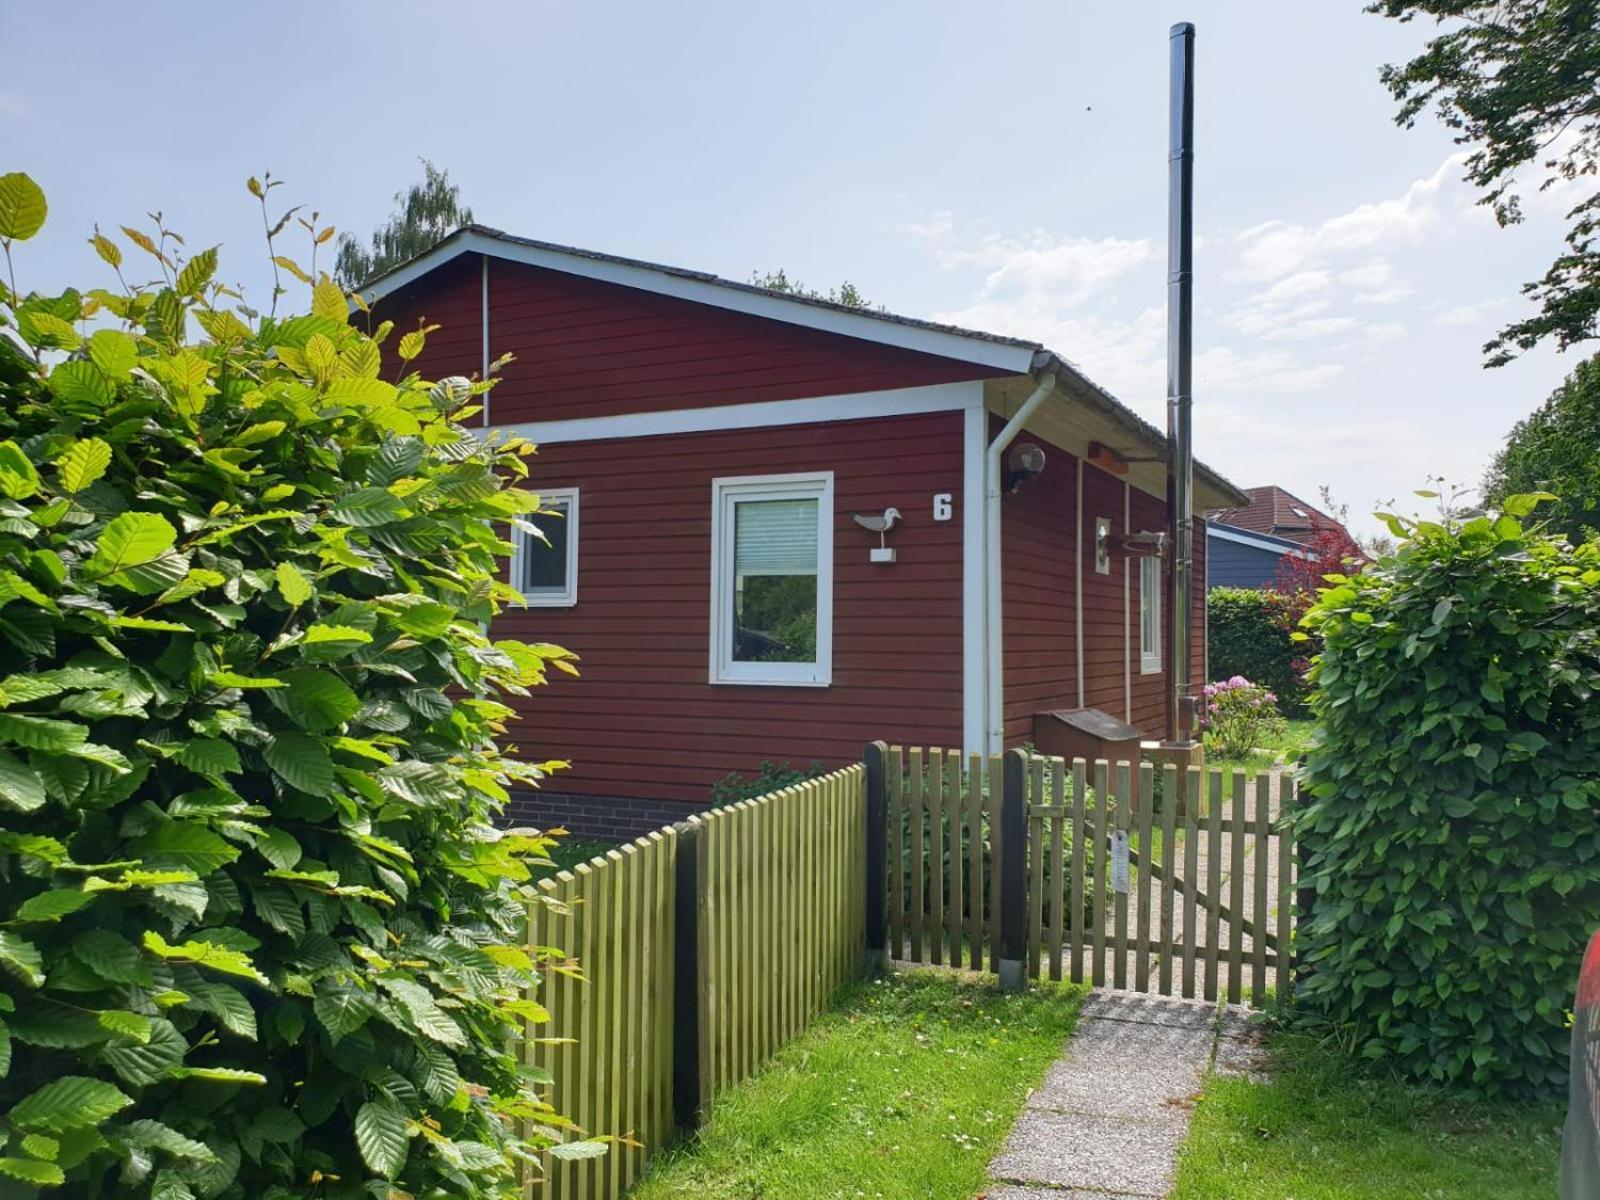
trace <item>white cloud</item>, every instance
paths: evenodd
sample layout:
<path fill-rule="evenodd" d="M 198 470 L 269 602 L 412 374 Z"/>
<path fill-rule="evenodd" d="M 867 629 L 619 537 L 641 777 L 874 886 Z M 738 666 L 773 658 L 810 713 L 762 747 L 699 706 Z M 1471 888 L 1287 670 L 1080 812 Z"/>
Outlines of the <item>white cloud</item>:
<path fill-rule="evenodd" d="M 1434 316 L 1432 324 L 1444 328 L 1483 326 L 1490 315 L 1507 307 L 1507 300 L 1503 296 L 1474 303 L 1457 304 L 1444 309 Z"/>
<path fill-rule="evenodd" d="M 1413 244 L 1470 203 L 1470 196 L 1455 183 L 1463 156 L 1453 154 L 1432 174 L 1411 184 L 1403 195 L 1374 203 L 1366 203 L 1311 226 L 1276 219 L 1242 230 L 1236 236 L 1238 263 L 1224 276 L 1234 282 L 1270 282 L 1318 267 L 1332 258 L 1385 246 Z"/>

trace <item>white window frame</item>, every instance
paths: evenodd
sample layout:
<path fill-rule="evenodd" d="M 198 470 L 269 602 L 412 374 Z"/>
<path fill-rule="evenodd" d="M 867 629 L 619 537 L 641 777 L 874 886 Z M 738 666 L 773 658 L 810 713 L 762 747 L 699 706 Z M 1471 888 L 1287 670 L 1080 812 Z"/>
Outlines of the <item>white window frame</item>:
<path fill-rule="evenodd" d="M 567 522 L 566 586 L 561 592 L 549 591 L 530 592 L 523 589 L 524 559 L 527 543 L 534 535 L 513 526 L 513 551 L 510 562 L 509 582 L 522 593 L 525 604 L 530 607 L 573 607 L 577 604 L 580 518 L 580 496 L 578 487 L 538 489 L 542 508 L 553 501 L 565 504 L 565 517 L 558 518 Z M 538 514 L 529 514 L 535 524 L 539 519 Z"/>
<path fill-rule="evenodd" d="M 822 687 L 831 685 L 834 571 L 833 556 L 834 473 L 820 472 L 714 478 L 712 482 L 710 644 L 709 681 L 714 684 Z M 739 662 L 733 659 L 735 508 L 739 502 L 778 499 L 814 499 L 818 501 L 816 662 L 809 663 Z"/>
<path fill-rule="evenodd" d="M 1142 675 L 1159 674 L 1163 668 L 1161 644 L 1162 632 L 1162 595 L 1163 587 L 1162 558 L 1157 555 L 1139 558 L 1139 632 L 1140 670 Z M 1147 616 L 1153 607 L 1154 621 L 1148 620 Z"/>

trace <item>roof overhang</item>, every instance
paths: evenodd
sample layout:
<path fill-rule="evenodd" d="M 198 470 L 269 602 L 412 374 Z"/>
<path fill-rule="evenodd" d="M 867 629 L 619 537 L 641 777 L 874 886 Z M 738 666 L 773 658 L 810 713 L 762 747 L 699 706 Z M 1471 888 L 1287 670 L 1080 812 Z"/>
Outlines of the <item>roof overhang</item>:
<path fill-rule="evenodd" d="M 1208 536 L 1245 545 L 1284 556 L 1303 558 L 1309 557 L 1307 550 L 1298 543 L 1210 520 L 1207 525 Z"/>

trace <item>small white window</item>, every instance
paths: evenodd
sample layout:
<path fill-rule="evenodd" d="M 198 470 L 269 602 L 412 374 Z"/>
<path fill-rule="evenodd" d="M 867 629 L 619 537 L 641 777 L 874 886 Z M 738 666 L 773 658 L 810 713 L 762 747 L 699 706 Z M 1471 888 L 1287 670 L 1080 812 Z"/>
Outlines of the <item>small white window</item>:
<path fill-rule="evenodd" d="M 825 686 L 831 682 L 833 474 L 823 473 L 717 479 L 713 481 L 712 566 L 710 677 L 713 683 Z"/>
<path fill-rule="evenodd" d="M 1139 559 L 1140 601 L 1140 668 L 1142 674 L 1156 674 L 1162 671 L 1161 644 L 1161 598 L 1163 578 L 1161 558 L 1153 556 Z"/>
<path fill-rule="evenodd" d="M 527 516 L 526 520 L 543 534 L 543 538 L 521 529 L 514 529 L 514 549 L 511 560 L 511 584 L 522 593 L 529 606 L 568 607 L 576 605 L 579 537 L 579 492 L 576 488 L 543 490 L 539 492 L 541 511 Z"/>

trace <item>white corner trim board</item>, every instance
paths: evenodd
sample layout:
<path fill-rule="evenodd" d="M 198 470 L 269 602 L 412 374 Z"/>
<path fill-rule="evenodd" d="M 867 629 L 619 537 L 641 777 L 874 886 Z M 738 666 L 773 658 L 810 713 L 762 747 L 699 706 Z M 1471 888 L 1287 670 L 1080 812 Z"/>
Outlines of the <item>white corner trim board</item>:
<path fill-rule="evenodd" d="M 986 656 L 985 506 L 984 495 L 985 452 L 987 445 L 987 413 L 982 407 L 966 409 L 963 424 L 963 483 L 961 496 L 962 548 L 962 609 L 963 747 L 974 751 L 983 748 L 987 709 L 986 700 L 988 680 Z"/>
<path fill-rule="evenodd" d="M 461 233 L 385 277 L 366 293 L 372 301 L 403 287 L 462 254 L 477 254 L 532 266 L 878 343 L 988 366 L 1020 374 L 1031 369 L 1035 348 L 902 322 L 867 313 L 855 313 L 731 285 L 726 281 L 700 277 L 652 264 L 622 261 L 552 246 L 530 245 L 469 230 Z"/>
<path fill-rule="evenodd" d="M 856 393 L 823 397 L 702 407 L 690 409 L 630 413 L 599 417 L 497 425 L 491 428 L 525 437 L 538 444 L 551 444 L 856 420 L 944 411 L 983 409 L 982 383 L 970 382 Z"/>

